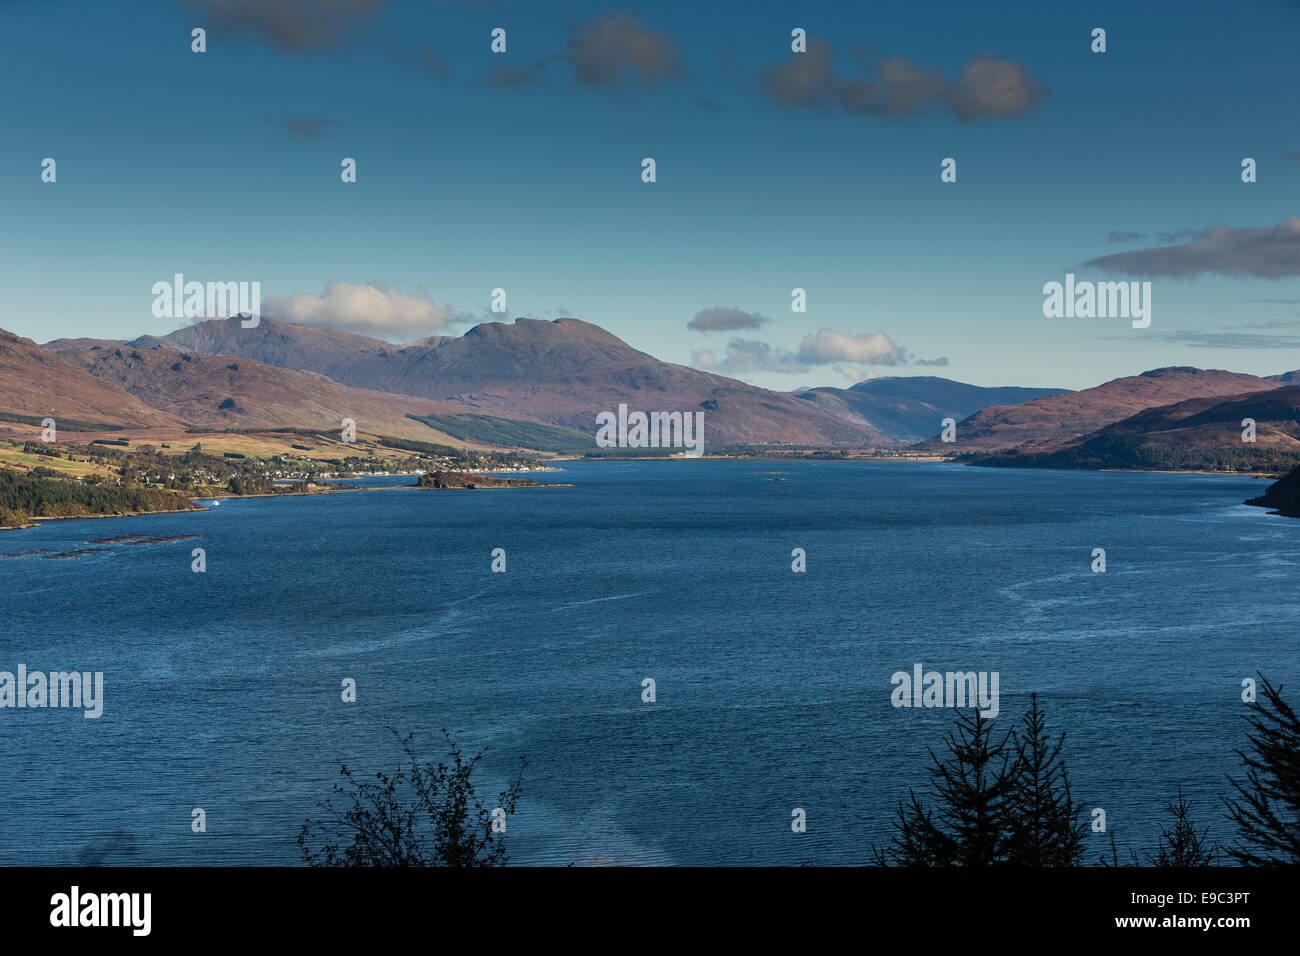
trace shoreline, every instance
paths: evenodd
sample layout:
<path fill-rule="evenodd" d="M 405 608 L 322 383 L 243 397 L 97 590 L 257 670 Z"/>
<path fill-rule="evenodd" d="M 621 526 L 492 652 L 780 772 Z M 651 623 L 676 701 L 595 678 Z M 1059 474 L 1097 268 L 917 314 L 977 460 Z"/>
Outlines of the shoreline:
<path fill-rule="evenodd" d="M 744 457 L 729 455 L 703 455 L 694 457 L 680 456 L 631 456 L 615 458 L 560 458 L 550 459 L 571 462 L 611 463 L 624 462 L 732 461 L 740 463 L 791 463 L 804 462 L 827 463 L 879 462 L 888 463 L 956 464 L 965 467 L 984 467 L 959 461 L 952 457 L 927 457 L 871 456 L 844 458 L 784 457 Z M 1014 469 L 1008 467 L 1000 470 L 1016 470 L 1044 472 L 1106 473 L 1189 475 L 1275 479 L 1285 473 L 1259 472 L 1212 471 L 1201 469 L 1088 468 L 1042 468 L 1026 467 Z"/>
<path fill-rule="evenodd" d="M 30 523 L 19 526 L 0 526 L 0 532 L 23 530 L 40 527 L 46 521 L 104 519 L 169 514 L 187 514 L 208 512 L 214 509 L 200 503 L 204 501 L 237 500 L 241 499 L 305 497 L 338 493 L 403 490 L 473 490 L 477 491 L 498 490 L 520 490 L 518 486 L 505 485 L 471 489 L 441 489 L 421 488 L 416 484 L 405 485 L 363 486 L 341 487 L 317 486 L 315 490 L 278 493 L 261 493 L 241 495 L 224 492 L 192 498 L 189 501 L 199 506 L 191 508 L 81 515 L 33 516 Z M 570 483 L 538 483 L 537 487 L 575 487 Z M 565 469 L 555 468 L 548 471 L 562 471 Z"/>
<path fill-rule="evenodd" d="M 420 489 L 417 484 L 400 485 L 336 487 L 321 485 L 314 490 L 240 495 L 223 492 L 189 499 L 199 506 L 194 508 L 84 515 L 33 516 L 31 523 L 19 526 L 0 526 L 0 532 L 23 530 L 40 527 L 42 523 L 52 521 L 133 517 L 148 515 L 197 513 L 213 510 L 200 502 L 236 499 L 301 497 L 356 491 L 413 490 L 466 490 L 483 491 L 512 489 L 510 485 L 469 489 Z M 1192 475 L 1274 480 L 1279 477 L 1270 472 L 1221 472 L 1198 470 L 1117 469 L 1064 469 L 1028 468 L 1019 470 L 1092 473 L 1174 475 Z M 751 459 L 728 456 L 703 456 L 688 458 L 657 457 L 604 459 L 550 459 L 599 463 L 635 461 L 734 461 L 738 463 L 772 463 L 823 462 L 828 460 L 803 458 L 775 458 Z M 863 461 L 962 464 L 947 458 L 907 458 L 886 457 L 878 458 L 830 459 L 831 464 Z M 576 487 L 570 483 L 539 484 L 540 487 Z M 512 472 L 483 472 L 484 475 L 520 473 Z M 546 471 L 557 472 L 566 470 L 562 468 L 547 468 Z M 345 482 L 356 479 L 338 479 Z"/>
<path fill-rule="evenodd" d="M 155 511 L 143 511 L 82 515 L 40 516 L 34 516 L 31 523 L 19 526 L 0 526 L 0 531 L 10 531 L 23 530 L 40 527 L 43 522 L 67 520 L 86 520 L 131 517 L 162 514 L 188 514 L 211 510 L 203 507 L 180 509 L 167 509 Z"/>

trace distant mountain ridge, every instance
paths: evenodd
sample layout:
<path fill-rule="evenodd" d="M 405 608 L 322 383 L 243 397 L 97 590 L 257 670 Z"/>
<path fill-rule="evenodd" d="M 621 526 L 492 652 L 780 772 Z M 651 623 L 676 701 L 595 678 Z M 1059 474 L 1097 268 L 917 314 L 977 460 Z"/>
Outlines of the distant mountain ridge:
<path fill-rule="evenodd" d="M 227 320 L 202 322 L 158 339 L 140 338 L 132 345 L 163 343 L 208 354 L 240 355 L 278 366 L 317 372 L 349 386 L 428 398 L 506 417 L 524 414 L 560 428 L 590 430 L 596 413 L 626 401 L 630 408 L 665 410 L 706 410 L 710 441 L 756 442 L 885 444 L 932 435 L 946 416 L 963 417 L 989 405 L 1058 394 L 1064 389 L 986 388 L 932 376 L 875 378 L 846 389 L 822 388 L 793 394 L 774 392 L 700 370 L 659 361 L 592 323 L 570 318 L 547 321 L 519 318 L 513 323 L 484 322 L 458 337 L 435 336 L 397 346 L 350 333 L 329 332 L 263 318 L 255 330 Z"/>
<path fill-rule="evenodd" d="M 633 411 L 705 411 L 706 444 L 864 447 L 913 442 L 916 451 L 941 454 L 1019 450 L 1037 461 L 1102 459 L 1096 442 L 1085 445 L 1082 438 L 1150 409 L 1201 398 L 1216 399 L 1286 387 L 1300 379 L 1300 371 L 1265 377 L 1181 367 L 1156 369 L 1077 392 L 1054 388 L 980 387 L 934 376 L 890 376 L 865 380 L 847 388 L 819 387 L 786 394 L 654 358 L 592 323 L 570 318 L 483 323 L 458 336 L 431 336 L 399 345 L 355 333 L 314 328 L 263 317 L 253 329 L 234 319 L 201 321 L 163 336 L 141 336 L 127 343 L 98 339 L 61 339 L 25 353 L 28 369 L 19 375 L 15 358 L 9 361 L 10 393 L 37 397 L 9 410 L 30 420 L 36 407 L 90 420 L 97 405 L 105 425 L 186 424 L 209 428 L 337 427 L 336 418 L 353 417 L 362 430 L 445 443 L 546 443 L 553 449 L 581 449 L 598 413 L 625 404 Z M 1287 430 L 1264 419 L 1260 448 L 1282 447 L 1289 439 Z M 958 419 L 956 444 L 941 443 L 935 437 L 944 418 Z M 1103 437 L 1106 442 L 1136 441 L 1144 420 Z M 76 402 L 77 395 L 95 393 L 96 402 Z"/>
<path fill-rule="evenodd" d="M 883 377 L 867 380 L 844 389 L 821 387 L 800 391 L 799 397 L 835 414 L 861 422 L 877 431 L 900 440 L 917 440 L 935 434 L 944 418 L 963 419 L 989 406 L 1021 402 L 1069 391 L 1061 388 L 982 387 L 933 376 Z"/>
<path fill-rule="evenodd" d="M 1015 386 L 1001 386 L 989 387 L 972 385 L 936 376 L 884 376 L 865 380 L 849 388 L 854 391 L 877 395 L 921 401 L 942 406 L 949 412 L 970 407 L 969 415 L 981 408 L 996 404 L 1013 404 L 1072 391 L 1065 388 L 1039 388 Z"/>
<path fill-rule="evenodd" d="M 1284 386 L 1228 397 L 1202 397 L 1144 410 L 1085 436 L 1052 442 L 1033 442 L 1008 450 L 975 457 L 973 464 L 1012 467 L 1186 469 L 1277 472 L 1300 464 L 1300 386 Z M 1246 421 L 1254 422 L 1254 441 L 1243 441 Z"/>
<path fill-rule="evenodd" d="M 1137 375 L 1115 379 L 1093 388 L 1035 399 L 1021 404 L 986 408 L 957 423 L 955 443 L 943 443 L 937 436 L 913 447 L 957 453 L 1006 449 L 1032 442 L 1066 440 L 1091 433 L 1146 409 L 1201 397 L 1226 397 L 1282 387 L 1278 382 L 1248 374 L 1177 366 L 1151 370 Z"/>

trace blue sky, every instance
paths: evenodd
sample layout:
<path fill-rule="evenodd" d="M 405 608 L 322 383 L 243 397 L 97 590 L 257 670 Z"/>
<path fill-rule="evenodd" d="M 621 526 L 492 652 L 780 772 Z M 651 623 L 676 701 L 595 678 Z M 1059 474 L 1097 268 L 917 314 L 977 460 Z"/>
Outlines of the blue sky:
<path fill-rule="evenodd" d="M 1161 365 L 1192 365 L 1268 374 L 1300 367 L 1300 237 L 1277 225 L 1300 214 L 1300 137 L 1294 102 L 1300 5 L 1278 1 L 1049 4 L 1011 0 L 985 12 L 968 3 L 655 3 L 373 0 L 79 2 L 0 0 L 0 204 L 4 291 L 0 326 L 37 340 L 167 333 L 182 321 L 153 317 L 151 285 L 181 271 L 188 279 L 261 281 L 264 297 L 292 297 L 298 318 L 402 339 L 463 332 L 501 286 L 512 315 L 583 317 L 662 359 L 717 368 L 763 386 L 845 385 L 867 375 L 937 374 L 978 384 L 1080 387 Z M 1087 277 L 1152 281 L 1152 326 L 1134 330 L 1126 319 L 1045 319 L 1041 286 L 1072 271 Z M 1025 94 L 975 90 L 975 107 L 954 105 L 972 63 L 995 63 Z M 903 99 L 859 112 L 845 106 L 856 84 L 881 83 L 889 70 L 904 70 Z M 754 328 L 701 332 L 687 327 L 699 312 L 720 307 L 767 319 Z M 340 182 L 341 158 L 357 159 L 358 182 Z M 810 52 L 791 53 L 792 28 L 807 30 Z M 957 159 L 957 183 L 939 182 L 942 158 Z M 207 29 L 207 53 L 191 53 L 191 28 Z M 807 289 L 807 313 L 791 313 L 791 288 Z M 1092 28 L 1107 29 L 1107 53 L 1090 52 Z M 1241 182 L 1242 157 L 1258 161 L 1258 182 Z M 507 30 L 507 53 L 490 52 L 492 28 Z M 40 181 L 42 158 L 57 160 L 57 183 Z M 656 159 L 657 182 L 641 182 L 641 159 Z M 1230 227 L 1206 248 L 1202 231 Z M 1082 264 L 1119 253 L 1103 269 Z M 376 294 L 344 294 L 372 282 Z"/>

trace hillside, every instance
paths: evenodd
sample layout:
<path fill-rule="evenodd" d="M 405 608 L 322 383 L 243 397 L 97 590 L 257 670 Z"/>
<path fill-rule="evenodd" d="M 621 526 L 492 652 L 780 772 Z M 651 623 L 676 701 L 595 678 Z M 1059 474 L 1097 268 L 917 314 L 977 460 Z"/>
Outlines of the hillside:
<path fill-rule="evenodd" d="M 1169 367 L 1117 379 L 1089 389 L 1039 398 L 1022 404 L 986 408 L 957 423 L 955 444 L 947 444 L 934 437 L 913 447 L 923 450 L 962 452 L 1005 449 L 1031 442 L 1060 441 L 1086 435 L 1144 410 L 1200 397 L 1226 397 L 1280 387 L 1279 383 L 1251 375 L 1186 367 Z"/>
<path fill-rule="evenodd" d="M 1279 513 L 1291 517 L 1300 517 L 1300 466 L 1292 471 L 1266 489 L 1263 495 L 1246 500 L 1245 504 L 1273 509 Z"/>
<path fill-rule="evenodd" d="M 339 431 L 343 418 L 353 418 L 359 431 L 455 445 L 461 442 L 410 419 L 410 415 L 432 415 L 446 410 L 436 403 L 407 396 L 397 396 L 344 387 L 321 375 L 273 367 L 253 360 L 212 357 L 165 347 L 95 346 L 83 349 L 67 348 L 57 354 L 62 361 L 78 364 L 93 376 L 124 390 L 142 402 L 195 426 L 213 429 L 267 430 L 287 427 Z"/>
<path fill-rule="evenodd" d="M 43 418 L 54 417 L 59 429 L 66 431 L 179 425 L 176 417 L 149 405 L 111 382 L 101 381 L 82 368 L 42 349 L 33 342 L 0 329 L 0 431 L 13 432 L 13 428 L 4 428 L 3 421 L 24 426 L 16 430 L 36 438 Z"/>
<path fill-rule="evenodd" d="M 1300 464 L 1300 387 L 1286 386 L 1228 398 L 1198 398 L 1146 410 L 1084 436 L 1068 440 L 1031 443 L 1012 450 L 975 457 L 973 464 L 1008 467 L 1186 469 L 1242 471 L 1281 471 Z M 1255 443 L 1242 441 L 1243 419 L 1256 421 Z"/>

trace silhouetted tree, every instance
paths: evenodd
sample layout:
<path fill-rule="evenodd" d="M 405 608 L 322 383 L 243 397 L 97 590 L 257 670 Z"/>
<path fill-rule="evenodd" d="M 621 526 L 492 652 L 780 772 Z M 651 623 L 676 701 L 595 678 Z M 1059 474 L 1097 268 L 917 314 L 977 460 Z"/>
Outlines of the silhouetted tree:
<path fill-rule="evenodd" d="M 1190 807 L 1184 796 L 1180 785 L 1176 802 L 1171 802 L 1167 809 L 1174 818 L 1173 828 L 1162 827 L 1155 856 L 1149 857 L 1150 865 L 1158 867 L 1196 867 L 1218 865 L 1219 849 L 1208 841 L 1209 827 L 1199 833 L 1191 820 Z"/>
<path fill-rule="evenodd" d="M 504 819 L 515 812 L 527 758 L 521 758 L 519 773 L 500 796 L 497 808 L 490 810 L 476 800 L 471 774 L 484 752 L 467 759 L 444 729 L 452 763 L 421 763 L 416 756 L 412 734 L 400 741 L 407 760 L 392 776 L 377 771 L 374 782 L 360 782 L 345 765 L 340 768 L 344 783 L 334 785 L 334 795 L 319 805 L 325 813 L 323 818 L 304 822 L 297 840 L 304 862 L 314 866 L 498 866 L 507 863 Z M 320 839 L 319 849 L 311 848 L 312 839 Z"/>
<path fill-rule="evenodd" d="M 1098 865 L 1104 867 L 1117 867 L 1121 865 L 1118 859 L 1118 851 L 1114 833 L 1110 832 L 1110 843 L 1111 859 L 1108 861 L 1104 852 L 1099 855 Z M 1131 865 L 1135 866 L 1139 866 L 1140 862 L 1136 852 L 1129 850 Z"/>
<path fill-rule="evenodd" d="M 994 744 L 991 722 L 976 709 L 958 715 L 956 728 L 945 737 L 947 756 L 943 761 L 931 750 L 931 775 L 935 792 L 936 811 L 927 811 L 915 793 L 910 792 L 910 805 L 900 804 L 890 847 L 874 852 L 876 862 L 882 865 L 988 866 L 1006 861 L 1008 826 L 1008 795 L 1012 784 L 1009 752 L 1010 734 Z"/>
<path fill-rule="evenodd" d="M 1245 719 L 1252 730 L 1247 733 L 1250 751 L 1237 750 L 1244 772 L 1245 780 L 1229 779 L 1237 795 L 1225 799 L 1229 817 L 1238 827 L 1238 841 L 1224 850 L 1243 865 L 1279 865 L 1300 863 L 1300 719 L 1281 697 L 1281 687 L 1275 688 L 1259 673 L 1259 682 L 1262 698 L 1251 703 Z"/>
<path fill-rule="evenodd" d="M 1007 837 L 1007 862 L 1015 865 L 1036 867 L 1077 865 L 1083 854 L 1086 826 L 1082 819 L 1083 806 L 1073 802 L 1068 774 L 1061 754 L 1065 737 L 1064 732 L 1053 743 L 1046 730 L 1045 716 L 1034 693 L 1023 721 L 1023 732 L 1011 731 L 1015 756 L 1006 803 Z"/>
<path fill-rule="evenodd" d="M 952 866 L 955 855 L 955 843 L 933 823 L 932 812 L 926 810 L 913 790 L 909 790 L 909 804 L 899 804 L 894 825 L 896 832 L 887 851 L 876 848 L 872 854 L 877 865 L 920 866 Z"/>

